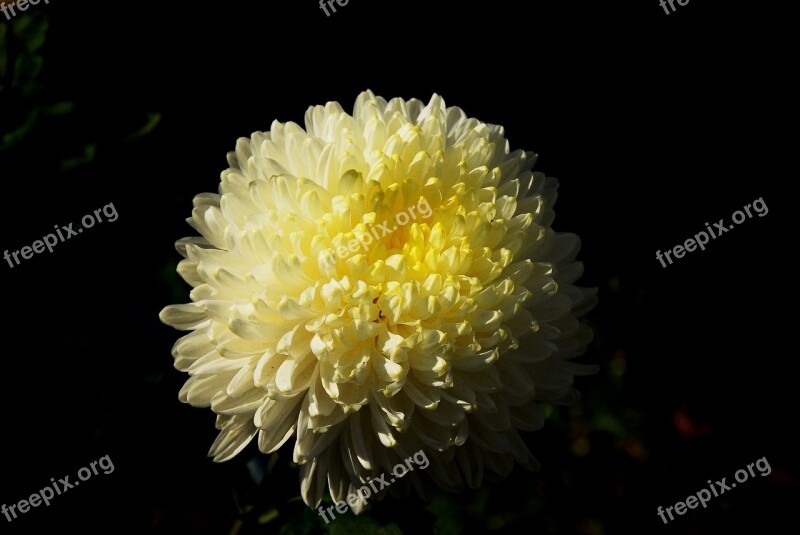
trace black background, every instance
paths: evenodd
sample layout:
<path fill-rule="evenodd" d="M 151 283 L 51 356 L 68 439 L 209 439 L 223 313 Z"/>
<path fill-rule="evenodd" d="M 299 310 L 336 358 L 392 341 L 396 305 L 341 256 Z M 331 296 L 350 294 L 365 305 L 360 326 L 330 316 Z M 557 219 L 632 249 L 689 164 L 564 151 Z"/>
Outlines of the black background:
<path fill-rule="evenodd" d="M 795 151 L 790 33 L 781 28 L 788 15 L 758 5 L 693 1 L 667 16 L 655 0 L 632 3 L 509 2 L 352 1 L 328 19 L 314 2 L 140 3 L 53 2 L 30 9 L 45 12 L 50 22 L 42 78 L 48 95 L 77 103 L 70 121 L 53 130 L 36 130 L 33 140 L 2 156 L 2 249 L 16 250 L 112 201 L 120 216 L 11 269 L 3 262 L 4 316 L 3 439 L 0 443 L 0 503 L 13 503 L 108 453 L 115 464 L 114 474 L 98 476 L 9 524 L 0 516 L 0 532 L 37 534 L 42 528 L 73 527 L 88 533 L 229 533 L 238 513 L 231 492 L 245 485 L 247 460 L 258 453 L 253 445 L 234 461 L 218 466 L 204 456 L 215 435 L 212 411 L 180 405 L 176 395 L 186 377 L 171 368 L 170 347 L 179 334 L 159 322 L 157 314 L 166 304 L 188 301 L 188 287 L 176 286 L 174 240 L 194 233 L 185 223 L 194 194 L 214 190 L 237 138 L 269 127 L 272 120 L 301 122 L 307 106 L 337 100 L 349 111 L 358 93 L 368 88 L 381 96 L 428 99 L 434 91 L 482 121 L 504 125 L 512 146 L 539 152 L 538 169 L 561 180 L 555 228 L 582 236 L 583 285 L 600 287 L 600 305 L 589 315 L 599 337 L 583 360 L 608 368 L 619 351 L 626 356 L 625 386 L 608 402 L 615 411 L 636 411 L 636 433 L 648 447 L 647 457 L 637 461 L 615 454 L 607 436 L 586 457 L 569 456 L 564 436 L 547 427 L 529 439 L 548 479 L 562 463 L 575 478 L 547 500 L 548 533 L 721 533 L 733 528 L 765 531 L 787 526 L 797 499 L 796 335 L 793 198 L 796 165 L 787 163 Z M 663 526 L 655 508 L 672 504 L 766 455 L 774 473 L 739 486 L 722 499 Z M 752 219 L 664 270 L 654 257 L 761 196 L 769 215 Z M 409 532 L 431 532 L 431 522 L 419 503 L 394 501 L 379 513 Z M 83 139 L 98 144 L 93 163 L 60 174 L 54 154 L 75 152 Z M 160 112 L 161 121 L 150 135 L 124 142 L 127 125 L 137 125 L 148 112 Z M 687 438 L 676 430 L 676 410 L 706 429 Z M 533 480 L 515 475 L 497 490 L 508 497 Z M 603 389 L 607 373 L 576 380 L 580 390 Z M 297 495 L 297 482 L 289 467 L 279 483 L 286 495 Z M 496 510 L 524 509 L 525 503 L 494 503 Z M 503 530 L 528 529 L 512 521 Z"/>

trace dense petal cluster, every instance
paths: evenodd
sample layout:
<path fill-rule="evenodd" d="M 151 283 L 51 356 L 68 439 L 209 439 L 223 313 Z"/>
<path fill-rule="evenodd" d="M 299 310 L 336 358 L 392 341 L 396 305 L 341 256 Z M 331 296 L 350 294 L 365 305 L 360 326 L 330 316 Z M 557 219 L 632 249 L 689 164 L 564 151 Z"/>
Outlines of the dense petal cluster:
<path fill-rule="evenodd" d="M 574 402 L 573 377 L 593 370 L 569 360 L 583 351 L 592 333 L 578 318 L 594 304 L 593 292 L 573 285 L 583 270 L 576 258 L 579 238 L 552 230 L 557 181 L 531 170 L 537 156 L 521 150 L 510 151 L 502 127 L 479 122 L 435 95 L 426 106 L 418 100 L 385 100 L 368 91 L 359 95 L 351 116 L 337 102 L 308 109 L 304 125 L 274 122 L 269 130 L 239 140 L 221 177 L 219 193 L 197 195 L 190 223 L 201 235 L 178 241 L 180 275 L 192 286 L 191 303 L 166 307 L 160 315 L 165 323 L 190 332 L 174 346 L 175 367 L 190 374 L 179 399 L 198 407 L 210 407 L 217 415 L 218 436 L 209 453 L 219 462 L 232 458 L 256 437 L 261 452 L 272 452 L 294 438 L 294 460 L 301 465 L 301 491 L 306 503 L 316 508 L 327 486 L 337 502 L 420 449 L 432 460 L 424 475 L 449 490 L 478 486 L 483 478 L 503 478 L 516 463 L 533 468 L 536 463 L 518 432 L 539 429 L 544 419 L 536 401 Z M 412 485 L 424 494 L 426 481 L 416 471 L 390 488 L 402 492 Z M 373 231 L 384 221 L 396 223 L 388 234 Z"/>

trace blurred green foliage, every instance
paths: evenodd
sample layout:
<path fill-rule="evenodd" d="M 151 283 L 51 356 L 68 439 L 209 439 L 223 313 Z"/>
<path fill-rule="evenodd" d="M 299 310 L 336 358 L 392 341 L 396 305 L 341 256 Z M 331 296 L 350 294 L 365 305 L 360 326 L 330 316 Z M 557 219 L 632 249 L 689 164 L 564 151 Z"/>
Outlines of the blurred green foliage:
<path fill-rule="evenodd" d="M 42 105 L 37 103 L 43 90 L 43 85 L 39 80 L 44 62 L 41 50 L 45 42 L 48 28 L 47 19 L 39 13 L 21 17 L 13 23 L 0 23 L 0 95 L 2 95 L 2 124 L 0 124 L 0 150 L 6 150 L 22 140 L 34 127 L 42 115 L 61 115 L 72 111 L 73 105 L 69 102 L 58 102 Z"/>
<path fill-rule="evenodd" d="M 52 89 L 55 84 L 48 83 L 45 74 L 45 63 L 46 47 L 49 25 L 46 12 L 39 10 L 20 15 L 11 20 L 0 23 L 0 156 L 16 150 L 17 159 L 26 159 L 30 153 L 43 149 L 58 151 L 54 158 L 58 161 L 58 170 L 66 172 L 92 162 L 97 154 L 99 139 L 103 139 L 103 132 L 96 132 L 96 140 L 70 139 L 69 133 L 80 130 L 75 126 L 83 119 L 80 107 L 73 98 L 67 98 Z M 122 133 L 118 137 L 118 141 L 127 142 L 143 137 L 154 130 L 161 120 L 161 113 L 151 112 L 135 119 L 134 125 L 122 125 Z M 59 143 L 53 143 L 52 139 L 59 139 Z M 87 109 L 89 116 L 94 112 Z"/>

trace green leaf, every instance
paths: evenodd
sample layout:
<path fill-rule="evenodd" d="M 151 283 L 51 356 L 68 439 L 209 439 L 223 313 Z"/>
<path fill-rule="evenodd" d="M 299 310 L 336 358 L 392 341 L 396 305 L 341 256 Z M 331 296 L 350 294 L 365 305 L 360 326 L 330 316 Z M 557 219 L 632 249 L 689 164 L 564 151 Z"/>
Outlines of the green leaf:
<path fill-rule="evenodd" d="M 160 122 L 161 118 L 161 114 L 157 112 L 152 112 L 147 114 L 147 118 L 145 124 L 140 128 L 124 138 L 124 141 L 130 141 L 144 136 L 153 131 Z"/>
<path fill-rule="evenodd" d="M 92 143 L 85 145 L 83 155 L 67 159 L 62 160 L 60 164 L 60 170 L 63 172 L 71 170 L 77 167 L 91 162 L 94 158 L 96 151 L 96 144 Z"/>
<path fill-rule="evenodd" d="M 29 53 L 33 53 L 43 46 L 48 28 L 47 18 L 39 13 L 26 16 L 18 17 L 13 24 L 13 35 L 21 40 L 25 48 Z"/>
<path fill-rule="evenodd" d="M 442 493 L 437 493 L 433 498 L 430 505 L 426 508 L 437 518 L 434 527 L 436 535 L 457 535 L 464 532 L 464 524 L 458 504 L 452 496 Z"/>
<path fill-rule="evenodd" d="M 277 508 L 273 508 L 259 516 L 258 520 L 258 524 L 264 525 L 270 522 L 275 519 L 279 516 L 279 512 Z"/>
<path fill-rule="evenodd" d="M 8 26 L 5 24 L 0 24 L 0 78 L 5 78 L 8 67 L 8 43 L 7 30 Z"/>
<path fill-rule="evenodd" d="M 342 514 L 334 513 L 338 515 L 326 526 L 330 535 L 402 535 L 402 531 L 396 524 L 392 523 L 382 526 L 373 518 L 369 516 L 356 516 L 349 512 Z"/>
<path fill-rule="evenodd" d="M 267 468 L 267 474 L 272 474 L 273 471 L 279 459 L 279 457 L 278 453 L 273 453 L 270 457 Z"/>
<path fill-rule="evenodd" d="M 49 115 L 64 115 L 69 113 L 74 110 L 74 103 L 69 101 L 62 101 L 51 104 L 42 107 L 42 113 Z"/>
<path fill-rule="evenodd" d="M 44 62 L 43 57 L 36 55 L 28 56 L 22 55 L 15 60 L 14 75 L 12 81 L 12 86 L 20 88 L 21 92 L 26 96 L 32 93 L 35 88 L 35 82 L 42 69 Z"/>
<path fill-rule="evenodd" d="M 5 150 L 9 148 L 19 141 L 32 129 L 38 118 L 39 108 L 33 108 L 28 114 L 22 125 L 13 131 L 3 135 L 0 144 L 0 151 Z"/>

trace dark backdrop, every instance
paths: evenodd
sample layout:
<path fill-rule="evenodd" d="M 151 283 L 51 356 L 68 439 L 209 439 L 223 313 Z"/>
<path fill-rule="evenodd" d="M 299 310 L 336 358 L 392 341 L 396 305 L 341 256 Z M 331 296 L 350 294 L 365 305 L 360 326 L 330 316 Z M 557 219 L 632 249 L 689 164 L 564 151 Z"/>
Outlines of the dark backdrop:
<path fill-rule="evenodd" d="M 544 467 L 538 476 L 517 472 L 505 483 L 437 501 L 431 509 L 415 499 L 374 505 L 375 525 L 395 524 L 405 533 L 479 531 L 602 534 L 633 533 L 721 533 L 731 529 L 775 530 L 791 519 L 797 493 L 796 371 L 793 189 L 796 172 L 790 103 L 794 104 L 786 15 L 750 4 L 692 2 L 667 16 L 654 0 L 631 3 L 510 2 L 352 2 L 327 19 L 313 2 L 141 3 L 52 2 L 28 11 L 49 23 L 36 90 L 26 95 L 4 92 L 0 124 L 17 124 L 32 105 L 71 101 L 68 113 L 40 117 L 24 139 L 0 155 L 3 182 L 2 249 L 16 250 L 112 201 L 120 216 L 11 269 L 4 262 L 3 439 L 0 443 L 0 502 L 11 504 L 106 454 L 116 467 L 12 522 L 0 518 L 3 533 L 34 533 L 63 526 L 90 533 L 267 533 L 321 529 L 323 523 L 294 500 L 298 487 L 289 447 L 281 451 L 277 471 L 257 488 L 245 464 L 259 454 L 253 444 L 234 461 L 218 466 L 204 456 L 215 435 L 213 413 L 177 402 L 184 375 L 172 369 L 170 347 L 179 334 L 158 322 L 162 306 L 188 300 L 188 289 L 176 279 L 174 241 L 193 232 L 185 223 L 195 193 L 214 190 L 237 138 L 269 127 L 273 119 L 301 123 L 307 106 L 337 99 L 348 110 L 359 92 L 368 88 L 385 97 L 429 98 L 434 91 L 478 119 L 504 125 L 513 148 L 532 149 L 541 155 L 536 168 L 562 180 L 555 227 L 583 237 L 584 285 L 599 287 L 600 304 L 590 315 L 597 339 L 583 361 L 601 364 L 601 373 L 577 380 L 585 401 L 580 409 L 559 409 L 543 430 L 526 438 Z M 766 455 L 773 471 L 664 526 L 656 513 L 721 478 Z M 668 249 L 761 196 L 770 210 L 665 269 L 655 260 L 655 251 Z M 276 506 L 279 518 L 259 525 L 259 517 Z"/>

